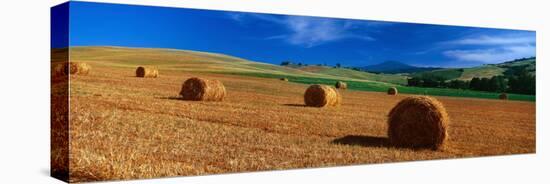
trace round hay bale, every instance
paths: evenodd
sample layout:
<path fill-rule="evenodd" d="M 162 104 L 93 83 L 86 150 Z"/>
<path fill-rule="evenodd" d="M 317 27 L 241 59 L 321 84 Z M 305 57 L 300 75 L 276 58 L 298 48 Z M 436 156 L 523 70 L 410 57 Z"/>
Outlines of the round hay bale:
<path fill-rule="evenodd" d="M 51 76 L 54 77 L 66 76 L 68 73 L 68 68 L 67 64 L 63 63 L 52 63 L 51 66 Z"/>
<path fill-rule="evenodd" d="M 316 107 L 335 106 L 339 106 L 341 102 L 341 97 L 337 90 L 335 88 L 328 86 L 315 84 L 317 85 L 312 85 L 305 90 L 304 98 L 305 104 L 308 106 Z"/>
<path fill-rule="evenodd" d="M 212 80 L 204 79 L 194 77 L 186 80 L 183 84 L 180 94 L 184 100 L 203 101 L 222 101 L 226 95 L 226 91 L 224 85 L 220 81 L 216 80 Z"/>
<path fill-rule="evenodd" d="M 502 93 L 499 95 L 499 99 L 504 100 L 508 100 L 508 96 L 507 93 Z"/>
<path fill-rule="evenodd" d="M 288 78 L 280 78 L 281 81 L 289 81 Z"/>
<path fill-rule="evenodd" d="M 340 81 L 338 81 L 335 85 L 336 88 L 339 89 L 347 89 L 347 83 Z"/>
<path fill-rule="evenodd" d="M 394 146 L 416 148 L 429 148 L 437 150 L 442 148 L 447 138 L 447 131 L 449 119 L 446 111 L 444 107 L 440 102 L 433 98 L 425 96 L 418 96 L 414 97 L 408 97 L 399 102 L 390 112 L 388 116 L 388 135 L 390 141 Z"/>
<path fill-rule="evenodd" d="M 56 63 L 51 63 L 51 75 L 50 82 L 51 80 L 52 90 L 54 90 L 56 89 L 54 88 L 61 88 L 59 87 L 54 87 L 54 83 L 55 85 L 59 84 L 68 83 L 69 77 L 68 72 L 69 74 L 69 69 L 68 64 L 61 62 L 54 62 Z M 65 84 L 66 87 L 69 84 Z M 52 91 L 52 95 L 54 92 Z"/>
<path fill-rule="evenodd" d="M 65 62 L 62 69 L 65 75 L 71 74 L 72 75 L 86 75 L 90 72 L 91 68 L 91 66 L 86 63 L 80 62 Z M 56 69 L 59 70 L 59 69 L 60 68 Z"/>
<path fill-rule="evenodd" d="M 390 95 L 397 95 L 398 93 L 398 92 L 397 88 L 393 87 L 392 87 L 388 89 L 387 94 Z"/>
<path fill-rule="evenodd" d="M 156 68 L 148 67 L 139 66 L 136 70 L 136 77 L 149 78 L 154 78 L 158 77 L 159 74 L 157 69 Z"/>

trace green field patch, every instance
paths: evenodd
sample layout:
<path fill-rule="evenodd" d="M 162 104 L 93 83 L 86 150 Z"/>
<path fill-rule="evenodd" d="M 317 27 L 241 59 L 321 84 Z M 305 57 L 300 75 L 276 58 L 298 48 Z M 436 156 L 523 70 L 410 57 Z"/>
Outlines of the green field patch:
<path fill-rule="evenodd" d="M 405 76 L 390 74 L 376 74 L 367 72 L 351 70 L 352 69 L 336 68 L 326 68 L 328 69 L 318 71 L 314 73 L 318 73 L 323 74 L 334 76 L 346 77 L 354 79 L 359 79 L 373 81 L 378 81 L 388 83 L 398 84 L 403 85 L 407 83 L 407 77 Z"/>
<path fill-rule="evenodd" d="M 449 80 L 454 79 L 461 77 L 464 71 L 464 69 L 440 69 L 442 70 L 437 70 L 422 72 L 416 73 L 411 76 L 416 77 L 423 77 L 440 78 L 445 80 Z"/>
<path fill-rule="evenodd" d="M 365 91 L 386 92 L 391 87 L 396 87 L 400 93 L 409 94 L 428 95 L 439 96 L 462 97 L 488 99 L 498 99 L 499 93 L 484 92 L 480 91 L 467 90 L 443 88 L 429 88 L 413 87 L 377 82 L 368 82 L 332 79 L 328 78 L 320 78 L 278 74 L 264 73 L 233 72 L 214 72 L 217 73 L 255 77 L 268 78 L 287 78 L 291 82 L 306 84 L 318 84 L 333 85 L 338 81 L 345 81 L 348 85 L 348 89 L 353 90 Z M 509 100 L 526 101 L 536 101 L 535 95 L 512 94 L 508 94 Z"/>

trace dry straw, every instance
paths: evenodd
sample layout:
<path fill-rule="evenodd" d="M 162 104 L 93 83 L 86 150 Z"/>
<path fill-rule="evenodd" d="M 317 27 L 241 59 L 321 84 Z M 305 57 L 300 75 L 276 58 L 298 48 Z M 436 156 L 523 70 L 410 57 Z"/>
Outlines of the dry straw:
<path fill-rule="evenodd" d="M 69 64 L 70 68 L 69 72 L 70 74 L 79 75 L 86 75 L 90 72 L 91 68 L 87 63 L 79 62 L 70 62 Z"/>
<path fill-rule="evenodd" d="M 62 62 L 64 63 L 59 63 L 54 65 L 52 69 L 54 76 L 59 76 L 72 74 L 70 75 L 86 75 L 90 72 L 91 68 L 91 66 L 86 63 L 80 62 Z"/>
<path fill-rule="evenodd" d="M 62 76 L 66 76 L 68 73 L 68 68 L 66 63 L 52 63 L 51 66 L 51 76 L 58 77 Z"/>
<path fill-rule="evenodd" d="M 388 116 L 388 134 L 390 141 L 393 145 L 401 147 L 420 148 L 430 148 L 435 150 L 442 149 L 447 138 L 447 133 L 449 118 L 444 106 L 440 102 L 433 98 L 425 96 L 418 96 L 416 97 L 409 97 L 404 99 L 395 106 L 390 112 Z"/>
<path fill-rule="evenodd" d="M 337 81 L 339 82 L 336 82 L 335 87 L 339 89 L 347 89 L 347 83 L 341 81 Z"/>
<path fill-rule="evenodd" d="M 193 77 L 185 81 L 180 92 L 180 94 L 184 100 L 203 101 L 222 101 L 226 95 L 226 91 L 224 85 L 220 81 L 216 80 L 212 80 L 204 79 Z"/>
<path fill-rule="evenodd" d="M 147 67 L 139 66 L 136 70 L 136 77 L 151 78 L 155 78 L 159 76 L 158 69 L 151 67 Z"/>
<path fill-rule="evenodd" d="M 397 88 L 393 87 L 392 87 L 388 89 L 387 94 L 390 95 L 397 95 L 398 93 L 398 92 Z"/>
<path fill-rule="evenodd" d="M 502 93 L 499 95 L 499 99 L 504 100 L 508 100 L 508 94 L 506 93 Z"/>
<path fill-rule="evenodd" d="M 320 85 L 316 84 L 317 85 L 312 85 L 308 88 L 307 89 L 304 95 L 304 99 L 305 103 L 307 106 L 318 107 L 335 106 L 339 106 L 342 100 L 340 95 L 336 89 L 332 87 L 324 85 Z"/>

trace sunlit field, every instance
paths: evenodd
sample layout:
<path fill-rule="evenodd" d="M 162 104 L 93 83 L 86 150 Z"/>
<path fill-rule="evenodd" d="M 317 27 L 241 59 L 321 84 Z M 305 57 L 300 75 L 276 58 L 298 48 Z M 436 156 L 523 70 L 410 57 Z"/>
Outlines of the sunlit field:
<path fill-rule="evenodd" d="M 92 68 L 88 75 L 74 75 L 70 77 L 70 180 L 74 182 L 214 174 L 223 173 L 350 165 L 483 156 L 529 153 L 535 153 L 535 99 L 524 101 L 475 98 L 441 94 L 433 96 L 445 106 L 450 117 L 449 138 L 446 147 L 439 151 L 398 148 L 389 145 L 387 135 L 387 114 L 403 98 L 424 92 L 409 92 L 402 86 L 397 96 L 390 96 L 380 90 L 359 89 L 353 87 L 354 83 L 375 86 L 385 89 L 396 84 L 373 79 L 315 73 L 291 68 L 255 62 L 223 55 L 186 51 L 151 49 L 135 49 L 111 47 L 76 47 L 71 49 L 71 62 L 87 62 Z M 309 83 L 299 79 L 316 79 L 329 82 L 341 80 L 349 82 L 351 86 L 349 90 L 340 90 L 343 100 L 340 107 L 317 108 L 304 106 L 303 94 Z M 179 94 L 183 82 L 190 77 L 196 77 L 220 80 L 225 86 L 227 93 L 225 100 L 220 102 L 186 101 L 180 99 Z M 135 69 L 139 66 L 155 66 L 159 68 L 159 78 L 135 78 Z M 280 76 L 288 77 L 290 82 L 278 80 Z"/>

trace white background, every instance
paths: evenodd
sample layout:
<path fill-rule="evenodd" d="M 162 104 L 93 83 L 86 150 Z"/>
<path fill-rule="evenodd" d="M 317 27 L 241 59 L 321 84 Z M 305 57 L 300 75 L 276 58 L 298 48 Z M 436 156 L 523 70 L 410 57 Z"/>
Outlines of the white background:
<path fill-rule="evenodd" d="M 547 60 L 549 48 L 544 44 L 549 43 L 549 31 L 550 19 L 543 17 L 549 15 L 550 7 L 542 0 L 517 0 L 513 2 L 503 1 L 462 0 L 449 2 L 441 0 L 409 0 L 402 1 L 386 0 L 374 2 L 342 0 L 322 1 L 314 0 L 141 0 L 102 0 L 106 2 L 113 2 L 228 10 L 351 18 L 410 22 L 537 30 L 537 154 L 434 161 L 427 161 L 332 168 L 311 169 L 190 177 L 181 177 L 152 180 L 135 180 L 130 183 L 335 183 L 394 183 L 398 182 L 427 183 L 548 183 L 548 176 L 542 175 L 549 172 L 550 148 L 548 139 L 550 132 L 548 124 L 549 98 L 543 94 L 548 91 L 549 67 Z M 28 1 L 16 0 L 8 1 L 0 1 L 0 143 L 0 183 L 61 183 L 57 180 L 49 177 L 49 30 L 49 7 L 64 2 L 60 0 L 36 0 Z"/>

